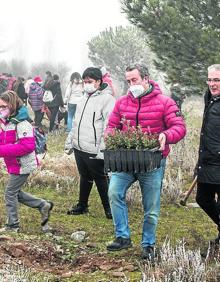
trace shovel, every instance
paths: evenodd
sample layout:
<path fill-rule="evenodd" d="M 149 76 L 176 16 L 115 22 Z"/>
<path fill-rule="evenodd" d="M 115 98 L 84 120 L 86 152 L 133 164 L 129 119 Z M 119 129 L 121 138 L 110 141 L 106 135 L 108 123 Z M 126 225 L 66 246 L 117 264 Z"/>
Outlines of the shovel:
<path fill-rule="evenodd" d="M 185 206 L 187 201 L 187 200 L 192 192 L 197 183 L 197 176 L 196 176 L 193 181 L 188 190 L 184 198 L 185 199 L 180 200 L 180 205 Z"/>

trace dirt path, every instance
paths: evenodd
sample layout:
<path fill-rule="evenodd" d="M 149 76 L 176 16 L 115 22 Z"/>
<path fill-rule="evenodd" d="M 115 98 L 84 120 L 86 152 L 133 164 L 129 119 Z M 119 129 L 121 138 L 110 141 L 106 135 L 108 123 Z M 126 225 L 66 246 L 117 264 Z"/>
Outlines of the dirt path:
<path fill-rule="evenodd" d="M 21 266 L 35 272 L 49 273 L 61 277 L 72 276 L 75 272 L 82 273 L 91 273 L 98 270 L 106 272 L 111 271 L 134 271 L 135 267 L 129 263 L 119 259 L 110 258 L 105 255 L 96 254 L 87 252 L 81 255 L 80 250 L 76 250 L 76 256 L 70 260 L 63 260 L 62 255 L 63 251 L 54 243 L 49 241 L 37 240 L 28 241 L 22 240 L 8 236 L 0 236 L 0 268 L 3 269 L 8 266 L 13 267 Z"/>

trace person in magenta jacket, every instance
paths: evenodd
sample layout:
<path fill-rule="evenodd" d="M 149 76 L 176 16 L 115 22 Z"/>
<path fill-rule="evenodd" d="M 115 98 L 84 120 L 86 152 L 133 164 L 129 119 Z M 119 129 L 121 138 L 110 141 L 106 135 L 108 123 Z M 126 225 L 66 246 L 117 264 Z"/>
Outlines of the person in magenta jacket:
<path fill-rule="evenodd" d="M 47 223 L 54 203 L 32 196 L 31 194 L 21 191 L 21 188 L 26 181 L 30 173 L 36 169 L 38 165 L 37 157 L 35 151 L 35 143 L 34 130 L 29 120 L 28 112 L 22 101 L 14 91 L 7 91 L 0 95 L 0 157 L 4 159 L 9 175 L 9 180 L 5 190 L 5 198 L 7 217 L 7 221 L 6 226 L 0 229 L 0 233 L 12 231 L 19 232 L 18 206 L 18 202 L 33 208 L 38 209 L 41 214 L 41 225 L 43 231 L 47 231 L 48 227 Z"/>
<path fill-rule="evenodd" d="M 111 78 L 110 74 L 104 66 L 103 65 L 100 69 L 102 73 L 102 77 L 103 83 L 107 83 L 109 87 L 108 86 L 109 92 L 112 96 L 116 97 L 116 93 L 115 88 L 113 84 L 112 78 Z"/>
<path fill-rule="evenodd" d="M 161 189 L 165 166 L 166 158 L 169 152 L 169 144 L 174 144 L 181 140 L 186 134 L 186 128 L 181 113 L 174 100 L 167 96 L 163 95 L 157 83 L 149 79 L 149 74 L 146 66 L 140 64 L 136 64 L 126 69 L 126 79 L 130 87 L 129 88 L 127 95 L 121 97 L 117 100 L 114 108 L 109 117 L 106 133 L 107 135 L 115 128 L 125 131 L 127 126 L 121 121 L 124 119 L 129 121 L 130 126 L 141 126 L 142 130 L 148 133 L 157 134 L 160 147 L 163 157 L 160 168 L 150 172 L 140 173 L 112 172 L 109 189 L 109 197 L 115 230 L 115 240 L 107 246 L 107 250 L 112 251 L 116 251 L 128 248 L 132 246 L 128 221 L 128 212 L 126 204 L 126 193 L 131 184 L 138 180 L 139 182 L 142 194 L 142 200 L 144 211 L 144 217 L 142 237 L 143 259 L 154 260 L 154 247 L 156 239 L 156 230 L 160 209 L 160 199 Z"/>

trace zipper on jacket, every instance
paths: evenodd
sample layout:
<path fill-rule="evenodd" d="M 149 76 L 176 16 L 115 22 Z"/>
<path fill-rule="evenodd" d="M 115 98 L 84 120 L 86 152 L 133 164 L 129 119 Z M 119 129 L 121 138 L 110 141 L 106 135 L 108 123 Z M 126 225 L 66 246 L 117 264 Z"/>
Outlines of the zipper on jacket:
<path fill-rule="evenodd" d="M 214 102 L 216 101 L 211 98 L 207 107 L 203 115 L 202 128 L 201 126 L 200 137 L 200 141 L 202 138 L 203 142 L 203 147 L 207 146 L 206 145 L 206 141 L 203 134 L 204 134 L 203 132 L 205 125 L 206 120 L 207 118 L 208 110 L 210 110 L 210 109 L 214 104 Z M 200 145 L 199 148 L 200 149 L 201 149 Z"/>
<path fill-rule="evenodd" d="M 97 138 L 95 126 L 95 111 L 93 114 L 93 126 L 94 132 L 95 144 L 95 148 L 97 144 Z"/>
<path fill-rule="evenodd" d="M 79 123 L 78 130 L 78 145 L 80 149 L 82 149 L 80 145 L 79 137 L 80 127 L 83 115 L 87 104 L 89 99 L 91 96 L 91 94 L 87 99 L 82 112 Z"/>
<path fill-rule="evenodd" d="M 3 144 L 6 144 L 6 129 L 4 132 L 4 140 Z"/>
<path fill-rule="evenodd" d="M 136 114 L 136 128 L 139 124 L 139 119 L 138 118 L 141 105 L 140 99 L 142 99 L 140 98 L 142 97 L 138 98 L 138 110 Z"/>

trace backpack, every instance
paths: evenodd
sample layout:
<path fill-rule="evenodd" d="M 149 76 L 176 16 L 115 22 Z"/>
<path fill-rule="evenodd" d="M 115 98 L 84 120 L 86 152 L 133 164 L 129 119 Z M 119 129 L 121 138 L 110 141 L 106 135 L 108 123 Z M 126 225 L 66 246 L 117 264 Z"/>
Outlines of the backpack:
<path fill-rule="evenodd" d="M 7 90 L 12 90 L 14 89 L 14 85 L 17 79 L 16 77 L 11 77 L 4 75 L 0 75 L 0 94 L 4 93 Z"/>
<path fill-rule="evenodd" d="M 46 90 L 44 93 L 43 98 L 43 102 L 45 103 L 52 102 L 54 98 L 52 92 L 50 90 Z"/>
<path fill-rule="evenodd" d="M 46 141 L 47 143 L 47 138 L 43 129 L 38 127 L 34 127 L 34 131 L 35 145 L 36 145 L 35 149 L 35 153 L 38 154 L 44 154 L 43 158 L 45 157 L 47 150 L 47 146 Z M 17 123 L 16 125 L 16 127 L 15 129 L 17 133 Z"/>
<path fill-rule="evenodd" d="M 36 154 L 44 154 L 42 153 L 46 154 L 47 150 L 47 146 L 46 141 L 47 143 L 47 138 L 45 134 L 45 133 L 42 128 L 34 128 L 34 134 L 36 146 L 35 150 Z M 45 155 L 44 156 L 45 158 Z"/>

